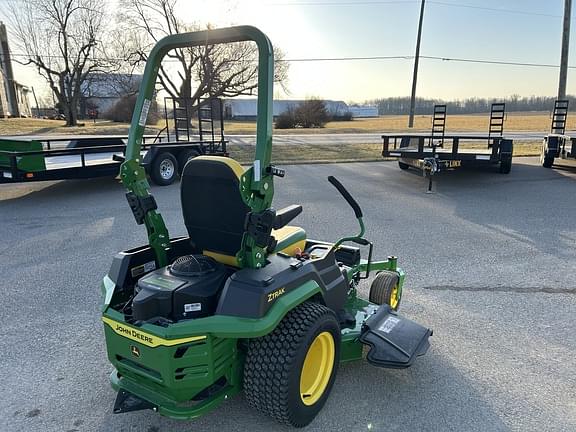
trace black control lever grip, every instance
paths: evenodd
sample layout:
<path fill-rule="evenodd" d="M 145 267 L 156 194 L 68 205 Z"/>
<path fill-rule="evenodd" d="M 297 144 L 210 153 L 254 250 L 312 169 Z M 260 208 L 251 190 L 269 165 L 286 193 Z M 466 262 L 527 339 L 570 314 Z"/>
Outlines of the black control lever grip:
<path fill-rule="evenodd" d="M 359 205 L 351 195 L 339 181 L 333 176 L 328 176 L 328 180 L 341 194 L 348 203 L 353 209 L 356 217 L 359 218 L 363 217 L 362 211 Z"/>

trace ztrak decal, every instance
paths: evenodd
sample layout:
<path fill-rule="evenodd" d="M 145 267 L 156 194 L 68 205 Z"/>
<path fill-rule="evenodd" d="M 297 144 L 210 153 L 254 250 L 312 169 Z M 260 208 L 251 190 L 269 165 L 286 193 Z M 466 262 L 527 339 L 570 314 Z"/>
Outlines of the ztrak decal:
<path fill-rule="evenodd" d="M 172 346 L 206 339 L 206 336 L 198 336 L 176 339 L 165 339 L 137 330 L 132 327 L 123 324 L 103 316 L 102 320 L 106 324 L 117 334 L 142 344 L 153 348 L 159 346 Z"/>
<path fill-rule="evenodd" d="M 285 294 L 285 288 L 281 288 L 269 294 L 268 295 L 268 303 L 269 303 L 275 300 L 282 295 Z"/>

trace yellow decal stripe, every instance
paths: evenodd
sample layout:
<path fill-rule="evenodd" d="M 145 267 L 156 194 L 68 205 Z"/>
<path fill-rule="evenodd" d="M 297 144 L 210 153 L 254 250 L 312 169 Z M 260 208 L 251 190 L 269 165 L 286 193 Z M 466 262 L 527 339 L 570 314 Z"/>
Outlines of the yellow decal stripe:
<path fill-rule="evenodd" d="M 150 347 L 165 346 L 172 346 L 197 341 L 206 339 L 206 336 L 194 336 L 185 338 L 173 339 L 164 339 L 154 335 L 140 331 L 130 326 L 118 322 L 106 317 L 102 317 L 103 322 L 109 326 L 113 331 L 119 335 L 139 343 Z"/>

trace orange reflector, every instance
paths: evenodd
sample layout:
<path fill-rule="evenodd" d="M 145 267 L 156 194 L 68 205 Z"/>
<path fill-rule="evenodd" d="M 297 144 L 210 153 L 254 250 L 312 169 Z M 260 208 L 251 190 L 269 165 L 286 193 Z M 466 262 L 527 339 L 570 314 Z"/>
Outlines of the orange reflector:
<path fill-rule="evenodd" d="M 33 178 L 34 176 L 34 174 L 32 173 L 26 173 L 26 178 Z"/>

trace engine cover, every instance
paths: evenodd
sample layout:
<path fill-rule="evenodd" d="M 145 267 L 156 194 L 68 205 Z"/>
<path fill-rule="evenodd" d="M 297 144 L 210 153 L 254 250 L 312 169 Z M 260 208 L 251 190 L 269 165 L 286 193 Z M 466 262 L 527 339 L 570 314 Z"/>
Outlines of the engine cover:
<path fill-rule="evenodd" d="M 156 318 L 164 318 L 174 321 L 204 317 L 212 315 L 216 308 L 219 295 L 228 276 L 229 272 L 226 267 L 209 257 L 202 255 L 187 255 L 177 259 L 173 264 L 150 273 L 139 280 L 135 290 L 136 294 L 132 303 L 132 313 L 135 320 L 147 321 Z"/>

